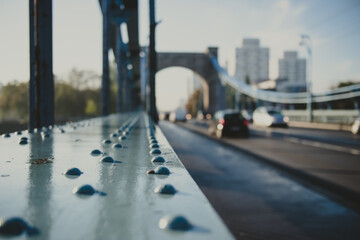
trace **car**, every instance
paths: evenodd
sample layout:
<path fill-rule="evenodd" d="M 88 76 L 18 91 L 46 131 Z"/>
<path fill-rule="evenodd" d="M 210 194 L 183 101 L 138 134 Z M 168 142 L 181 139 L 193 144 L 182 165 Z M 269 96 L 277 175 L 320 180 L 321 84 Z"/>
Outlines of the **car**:
<path fill-rule="evenodd" d="M 360 117 L 356 119 L 353 124 L 351 130 L 352 133 L 356 135 L 360 134 Z"/>
<path fill-rule="evenodd" d="M 159 115 L 159 119 L 162 120 L 169 120 L 170 112 L 161 112 Z"/>
<path fill-rule="evenodd" d="M 288 126 L 289 118 L 286 116 L 282 115 L 279 109 L 272 107 L 259 107 L 254 111 L 253 116 L 253 123 L 254 125 L 270 127 L 275 126 L 287 127 Z"/>
<path fill-rule="evenodd" d="M 178 109 L 170 113 L 169 118 L 170 121 L 174 123 L 175 122 L 180 121 L 185 122 L 187 119 L 187 111 L 184 109 Z"/>
<path fill-rule="evenodd" d="M 240 111 L 231 109 L 227 109 L 229 110 L 224 110 L 218 111 L 214 114 L 209 124 L 208 130 L 211 135 L 215 134 L 217 138 L 221 138 L 227 136 L 236 136 L 247 137 L 249 136 L 248 121 L 243 116 Z"/>

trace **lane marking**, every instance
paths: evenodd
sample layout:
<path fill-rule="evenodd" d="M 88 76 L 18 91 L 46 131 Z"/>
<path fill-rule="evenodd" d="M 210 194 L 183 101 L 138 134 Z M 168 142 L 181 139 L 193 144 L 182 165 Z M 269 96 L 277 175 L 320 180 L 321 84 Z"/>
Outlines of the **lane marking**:
<path fill-rule="evenodd" d="M 314 147 L 337 151 L 349 153 L 355 155 L 360 155 L 360 150 L 336 145 L 318 142 L 317 141 L 305 140 L 293 137 L 284 137 L 284 139 L 290 142 L 294 143 L 301 144 Z"/>

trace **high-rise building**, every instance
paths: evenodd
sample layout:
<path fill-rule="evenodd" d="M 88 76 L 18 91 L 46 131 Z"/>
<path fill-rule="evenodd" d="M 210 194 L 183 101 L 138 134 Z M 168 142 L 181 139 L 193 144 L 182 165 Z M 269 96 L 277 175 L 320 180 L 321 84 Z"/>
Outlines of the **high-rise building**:
<path fill-rule="evenodd" d="M 269 76 L 269 48 L 260 47 L 260 39 L 244 38 L 241 48 L 236 48 L 236 61 L 235 72 L 234 77 L 240 80 L 245 82 L 246 78 L 248 77 L 251 83 L 257 83 L 263 81 L 268 80 Z"/>
<path fill-rule="evenodd" d="M 279 84 L 277 84 L 277 91 L 288 92 L 301 92 L 306 91 L 306 60 L 304 59 L 298 58 L 298 53 L 295 51 L 284 51 L 284 59 L 279 59 Z"/>

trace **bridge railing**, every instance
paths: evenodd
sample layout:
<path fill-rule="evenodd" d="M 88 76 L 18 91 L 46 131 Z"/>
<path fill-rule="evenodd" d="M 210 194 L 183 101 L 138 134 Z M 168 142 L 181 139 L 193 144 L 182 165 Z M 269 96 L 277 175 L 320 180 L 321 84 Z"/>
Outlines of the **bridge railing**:
<path fill-rule="evenodd" d="M 249 85 L 229 75 L 219 64 L 216 57 L 211 57 L 212 64 L 216 69 L 221 80 L 224 84 L 228 84 L 235 89 L 240 92 L 251 97 L 265 101 L 269 102 L 291 104 L 306 104 L 309 102 L 308 93 L 288 93 L 268 91 L 256 88 Z M 360 84 L 356 84 L 356 85 L 345 87 L 327 91 L 319 94 L 312 94 L 311 100 L 315 103 L 326 102 L 352 98 L 360 97 Z"/>

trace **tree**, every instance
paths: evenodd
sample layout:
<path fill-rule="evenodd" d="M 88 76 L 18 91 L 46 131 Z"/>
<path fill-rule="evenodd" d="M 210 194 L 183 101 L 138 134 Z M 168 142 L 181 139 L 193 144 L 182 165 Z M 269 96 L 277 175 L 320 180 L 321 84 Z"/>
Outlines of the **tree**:
<path fill-rule="evenodd" d="M 11 120 L 15 120 L 26 121 L 28 114 L 28 97 L 29 99 L 28 90 L 28 84 L 24 82 L 20 83 L 15 80 L 8 83 L 2 88 L 0 96 L 0 106 L 2 119 Z"/>
<path fill-rule="evenodd" d="M 189 98 L 185 106 L 186 109 L 188 113 L 189 113 L 194 117 L 196 116 L 198 111 L 200 110 L 199 108 L 199 104 L 201 100 L 201 89 L 197 89 Z"/>

